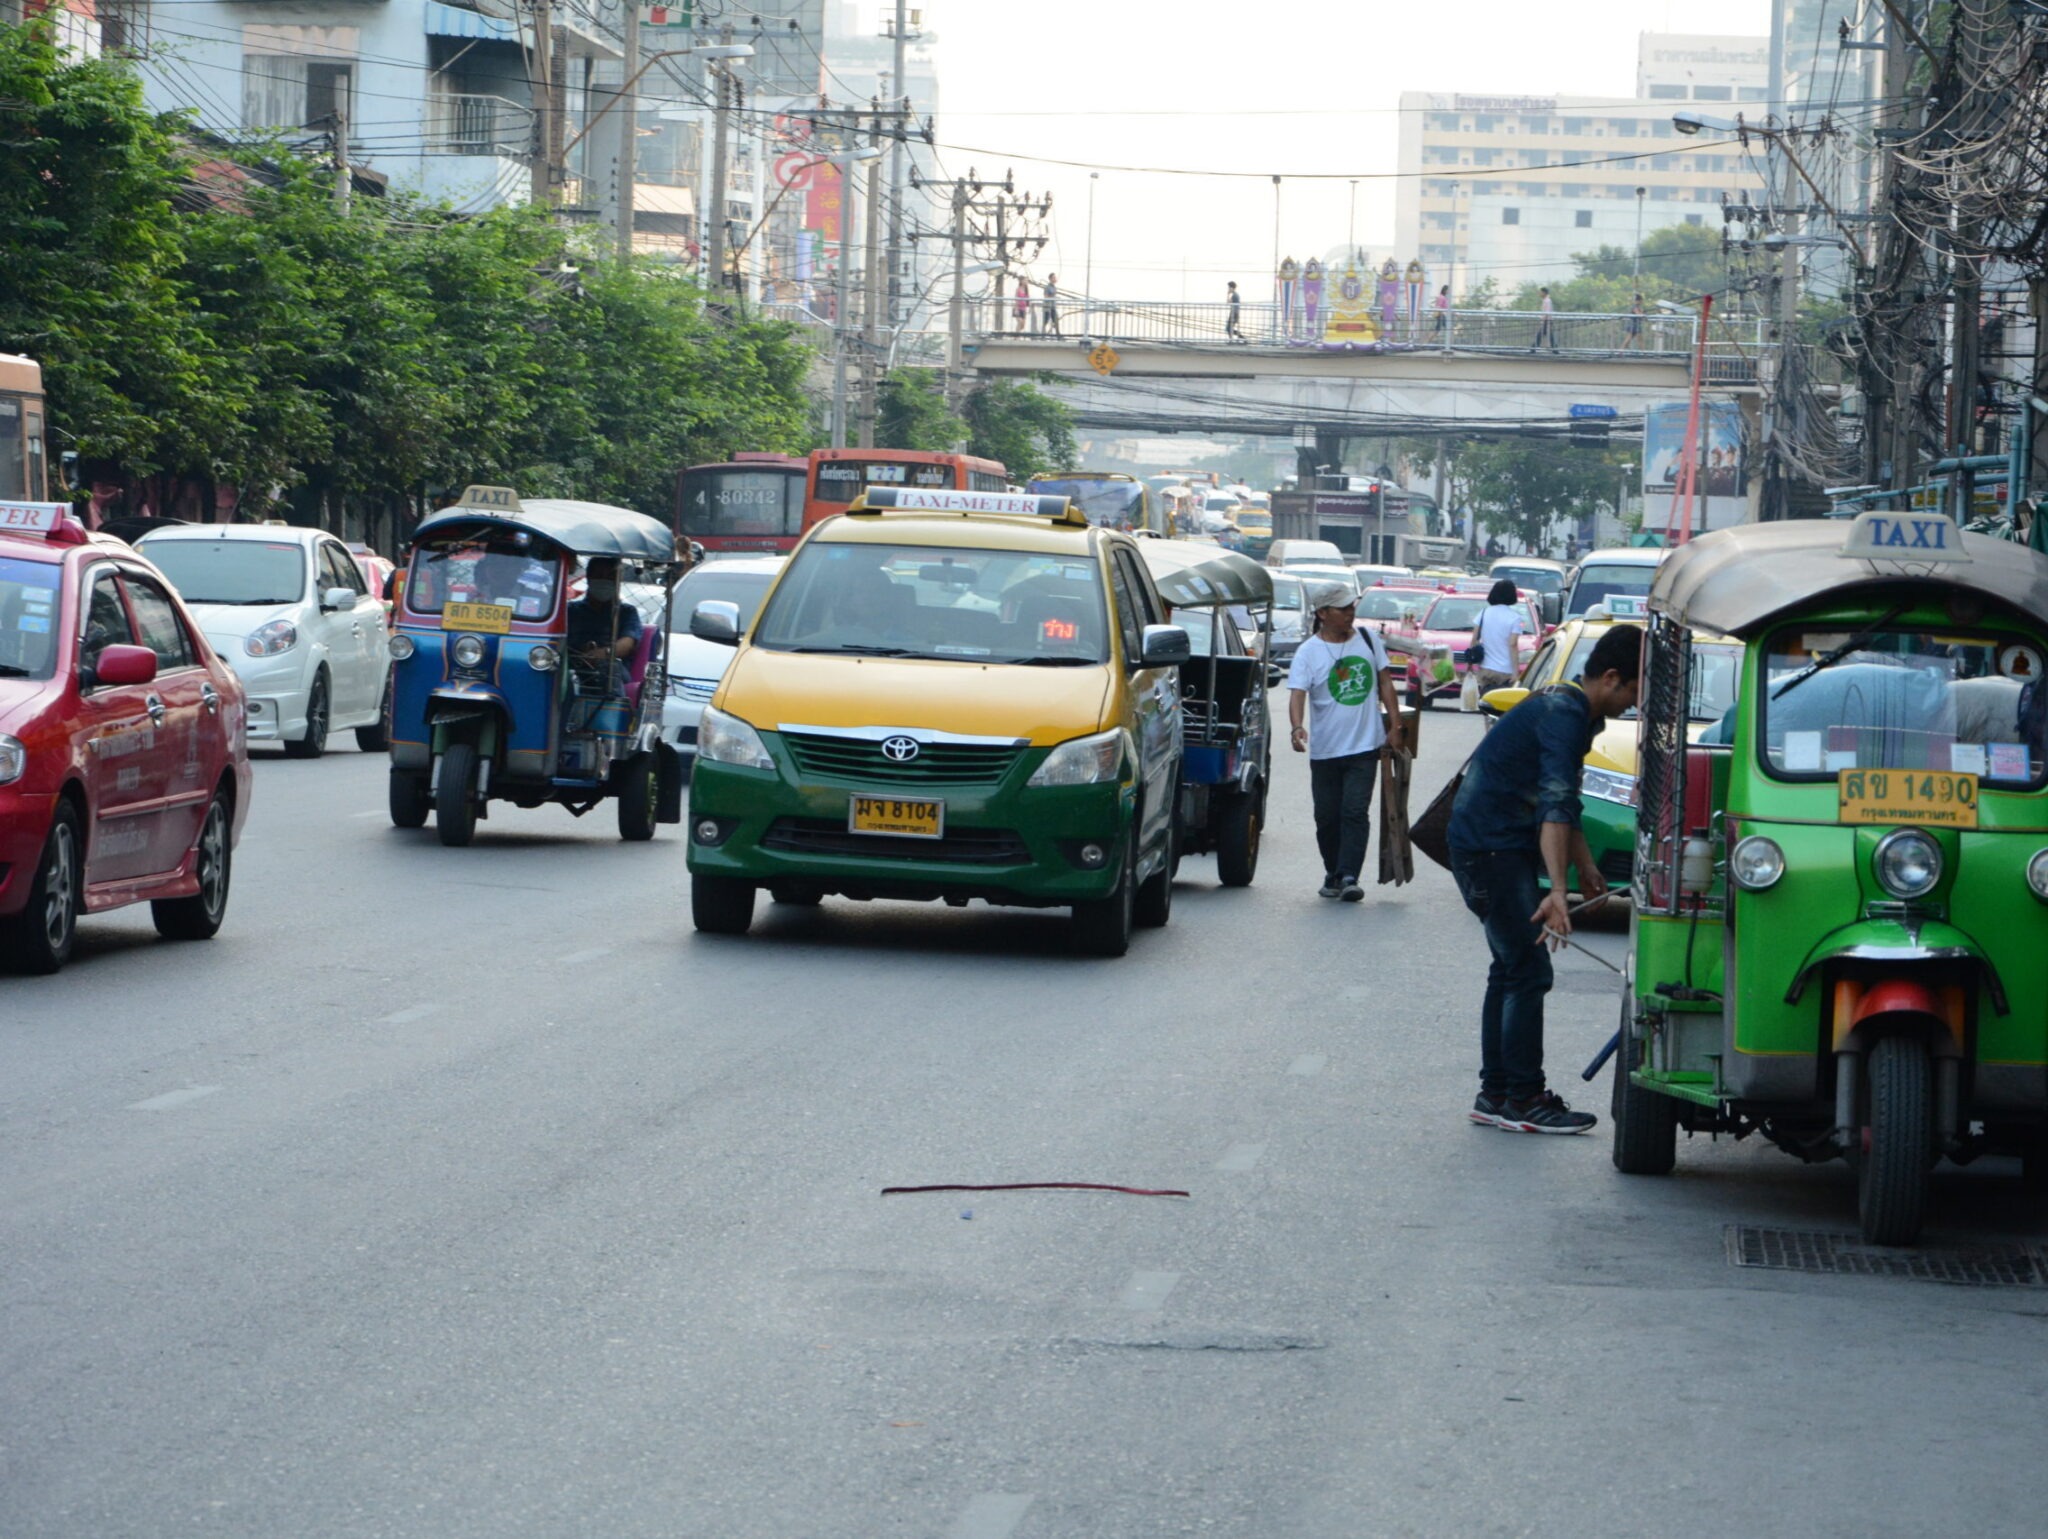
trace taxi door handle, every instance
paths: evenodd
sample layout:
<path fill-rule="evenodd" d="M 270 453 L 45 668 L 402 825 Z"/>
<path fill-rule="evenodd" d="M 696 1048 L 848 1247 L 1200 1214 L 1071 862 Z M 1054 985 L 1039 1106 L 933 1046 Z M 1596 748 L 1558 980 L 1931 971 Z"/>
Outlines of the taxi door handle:
<path fill-rule="evenodd" d="M 154 724 L 161 725 L 166 713 L 165 707 L 161 699 L 155 695 L 151 695 L 146 698 L 145 707 Z"/>
<path fill-rule="evenodd" d="M 202 706 L 208 713 L 217 713 L 219 708 L 219 697 L 215 688 L 210 684 L 204 684 L 200 693 Z"/>

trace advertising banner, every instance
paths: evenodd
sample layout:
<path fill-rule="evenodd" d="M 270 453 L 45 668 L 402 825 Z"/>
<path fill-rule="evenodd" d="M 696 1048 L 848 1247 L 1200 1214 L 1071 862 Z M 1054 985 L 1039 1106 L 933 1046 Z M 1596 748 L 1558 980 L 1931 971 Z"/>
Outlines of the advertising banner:
<path fill-rule="evenodd" d="M 1692 535 L 1744 522 L 1748 514 L 1748 490 L 1740 405 L 1727 400 L 1701 404 L 1699 457 L 1690 524 Z M 1644 529 L 1671 538 L 1681 517 L 1679 490 L 1689 406 L 1683 401 L 1652 404 L 1646 409 L 1643 472 Z"/>

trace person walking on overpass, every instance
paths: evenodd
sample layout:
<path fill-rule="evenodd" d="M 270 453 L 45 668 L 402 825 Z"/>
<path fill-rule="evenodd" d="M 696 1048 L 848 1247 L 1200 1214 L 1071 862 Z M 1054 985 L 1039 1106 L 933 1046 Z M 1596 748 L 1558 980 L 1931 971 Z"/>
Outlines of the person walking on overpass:
<path fill-rule="evenodd" d="M 1236 281 L 1228 281 L 1227 286 L 1227 316 L 1226 339 L 1242 343 L 1247 340 L 1241 330 L 1240 321 L 1240 298 Z"/>
<path fill-rule="evenodd" d="M 1056 337 L 1062 336 L 1058 307 L 1057 274 L 1049 274 L 1042 289 L 1042 313 L 1044 334 Z"/>
<path fill-rule="evenodd" d="M 1558 351 L 1555 338 L 1554 321 L 1554 305 L 1550 290 L 1543 286 L 1540 290 L 1540 317 L 1535 339 L 1529 351 L 1534 354 L 1540 347 L 1547 347 L 1551 352 Z"/>

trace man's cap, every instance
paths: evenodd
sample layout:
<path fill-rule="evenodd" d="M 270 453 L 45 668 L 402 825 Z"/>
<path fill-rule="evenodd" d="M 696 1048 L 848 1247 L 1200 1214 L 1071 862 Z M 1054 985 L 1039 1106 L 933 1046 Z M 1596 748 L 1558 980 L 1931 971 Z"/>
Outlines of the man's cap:
<path fill-rule="evenodd" d="M 1312 610 L 1352 607 L 1357 603 L 1357 593 L 1351 585 L 1335 580 L 1322 580 L 1308 583 L 1306 587 L 1308 601 Z"/>

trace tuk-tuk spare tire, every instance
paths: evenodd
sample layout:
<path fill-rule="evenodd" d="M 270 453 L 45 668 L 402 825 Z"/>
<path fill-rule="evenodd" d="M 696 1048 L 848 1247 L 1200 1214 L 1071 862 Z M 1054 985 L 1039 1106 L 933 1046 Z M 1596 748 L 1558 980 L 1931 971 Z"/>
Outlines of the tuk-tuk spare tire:
<path fill-rule="evenodd" d="M 1255 789 L 1227 794 L 1217 818 L 1216 857 L 1219 882 L 1226 887 L 1245 887 L 1253 882 L 1258 862 L 1265 790 L 1263 782 Z"/>

